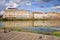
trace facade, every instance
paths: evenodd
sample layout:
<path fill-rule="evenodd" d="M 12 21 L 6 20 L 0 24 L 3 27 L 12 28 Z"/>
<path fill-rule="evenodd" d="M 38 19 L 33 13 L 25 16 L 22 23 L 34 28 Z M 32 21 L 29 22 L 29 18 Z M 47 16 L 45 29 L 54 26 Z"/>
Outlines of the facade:
<path fill-rule="evenodd" d="M 7 8 L 9 9 L 5 10 L 3 14 L 3 18 L 12 19 L 32 19 L 30 18 L 37 19 L 41 19 L 39 18 L 45 19 L 49 19 L 47 18 L 53 19 L 57 19 L 55 18 L 60 19 L 60 14 L 53 12 L 42 13 L 40 12 L 34 12 L 30 13 L 29 11 L 25 10 L 19 10 L 15 8 Z"/>
<path fill-rule="evenodd" d="M 47 19 L 60 19 L 60 14 L 53 12 L 42 13 L 40 12 L 33 12 L 35 20 L 36 19 L 40 19 L 38 18 Z"/>
<path fill-rule="evenodd" d="M 25 19 L 32 18 L 32 14 L 25 10 L 19 10 L 12 8 L 13 9 L 10 8 L 6 10 L 5 10 L 3 14 L 3 18 L 14 19 Z"/>
<path fill-rule="evenodd" d="M 39 19 L 40 18 L 44 19 L 48 18 L 48 14 L 39 12 L 33 12 L 34 16 L 35 19 Z"/>
<path fill-rule="evenodd" d="M 54 19 L 59 19 L 60 18 L 60 14 L 53 12 L 49 12 L 47 13 L 49 18 Z"/>

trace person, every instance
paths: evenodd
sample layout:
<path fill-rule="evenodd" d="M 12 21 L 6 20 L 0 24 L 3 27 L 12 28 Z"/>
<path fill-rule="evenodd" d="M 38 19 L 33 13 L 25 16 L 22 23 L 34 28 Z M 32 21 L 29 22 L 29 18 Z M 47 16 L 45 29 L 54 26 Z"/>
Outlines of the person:
<path fill-rule="evenodd" d="M 11 32 L 11 30 L 4 27 L 4 33 L 6 33 Z"/>
<path fill-rule="evenodd" d="M 4 26 L 4 33 L 6 33 L 6 28 Z"/>
<path fill-rule="evenodd" d="M 42 39 L 42 36 L 39 36 L 39 39 Z"/>

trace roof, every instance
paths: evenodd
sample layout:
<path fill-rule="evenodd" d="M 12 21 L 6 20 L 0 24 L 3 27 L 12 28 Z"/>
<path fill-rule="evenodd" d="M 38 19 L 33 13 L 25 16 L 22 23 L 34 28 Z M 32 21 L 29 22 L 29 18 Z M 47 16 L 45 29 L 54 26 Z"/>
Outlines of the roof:
<path fill-rule="evenodd" d="M 38 14 L 42 14 L 42 12 L 33 12 L 31 13 Z"/>

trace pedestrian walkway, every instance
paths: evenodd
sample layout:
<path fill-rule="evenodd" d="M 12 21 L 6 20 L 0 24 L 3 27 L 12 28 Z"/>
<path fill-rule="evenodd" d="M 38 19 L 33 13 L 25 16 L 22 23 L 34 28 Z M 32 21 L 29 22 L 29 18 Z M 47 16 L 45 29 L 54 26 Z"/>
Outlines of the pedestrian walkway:
<path fill-rule="evenodd" d="M 0 40 L 60 40 L 60 37 L 51 36 L 47 35 L 39 34 L 33 33 L 21 32 L 12 31 L 8 33 L 1 33 L 0 31 Z"/>

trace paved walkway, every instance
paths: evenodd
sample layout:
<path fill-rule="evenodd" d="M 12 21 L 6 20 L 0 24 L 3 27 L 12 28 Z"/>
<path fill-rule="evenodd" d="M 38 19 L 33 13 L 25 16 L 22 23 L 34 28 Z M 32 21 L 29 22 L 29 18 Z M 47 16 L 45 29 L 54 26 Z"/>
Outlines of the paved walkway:
<path fill-rule="evenodd" d="M 38 34 L 32 33 L 20 32 L 13 31 L 8 33 L 3 33 L 3 31 L 0 31 L 0 40 L 60 40 L 60 37 L 51 36 L 47 35 Z"/>

